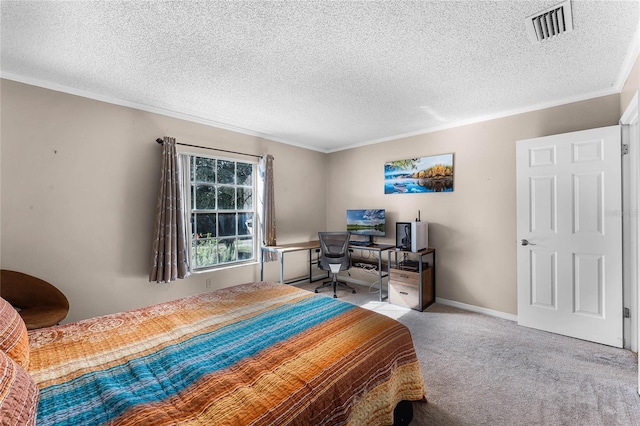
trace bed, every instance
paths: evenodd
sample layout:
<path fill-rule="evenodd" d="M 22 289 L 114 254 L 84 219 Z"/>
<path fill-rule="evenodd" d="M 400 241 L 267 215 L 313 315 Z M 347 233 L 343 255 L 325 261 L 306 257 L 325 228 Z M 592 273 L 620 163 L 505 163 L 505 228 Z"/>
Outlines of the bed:
<path fill-rule="evenodd" d="M 408 328 L 393 319 L 348 303 L 282 284 L 255 282 L 129 311 L 47 328 L 29 331 L 26 360 L 16 359 L 17 346 L 24 348 L 24 337 L 12 347 L 0 336 L 0 355 L 5 354 L 4 364 L 13 362 L 11 377 L 26 376 L 31 393 L 21 400 L 11 393 L 10 379 L 0 379 L 0 415 L 17 417 L 16 407 L 20 408 L 21 422 L 37 414 L 37 425 L 91 425 L 106 424 L 129 425 L 286 425 L 358 425 L 393 424 L 395 407 L 402 401 L 426 401 L 423 378 Z M 3 334 L 19 334 L 3 317 L 0 308 Z M 28 407 L 36 399 L 38 407 Z"/>

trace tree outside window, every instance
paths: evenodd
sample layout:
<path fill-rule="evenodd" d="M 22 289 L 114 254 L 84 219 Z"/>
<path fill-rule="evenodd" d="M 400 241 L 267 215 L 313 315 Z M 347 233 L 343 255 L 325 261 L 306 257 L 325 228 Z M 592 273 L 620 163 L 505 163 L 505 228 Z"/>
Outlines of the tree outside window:
<path fill-rule="evenodd" d="M 255 259 L 255 238 L 253 225 L 255 213 L 255 164 L 216 158 L 192 156 L 190 160 L 191 228 L 192 269 L 195 270 L 231 264 Z"/>

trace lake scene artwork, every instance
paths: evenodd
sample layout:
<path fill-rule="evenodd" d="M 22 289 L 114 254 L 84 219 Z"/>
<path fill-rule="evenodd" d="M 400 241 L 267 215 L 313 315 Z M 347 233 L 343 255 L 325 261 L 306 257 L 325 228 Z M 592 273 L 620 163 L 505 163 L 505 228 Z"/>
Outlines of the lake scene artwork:
<path fill-rule="evenodd" d="M 453 154 L 447 154 L 395 161 L 385 163 L 384 167 L 385 177 L 384 182 L 385 194 L 419 193 L 438 192 L 452 192 L 454 172 L 453 165 Z"/>

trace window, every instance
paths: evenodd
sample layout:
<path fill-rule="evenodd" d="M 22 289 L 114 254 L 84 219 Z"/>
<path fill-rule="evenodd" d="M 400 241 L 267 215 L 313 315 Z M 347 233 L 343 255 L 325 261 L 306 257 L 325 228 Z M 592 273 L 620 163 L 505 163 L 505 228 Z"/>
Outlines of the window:
<path fill-rule="evenodd" d="M 255 260 L 255 241 L 253 224 L 255 213 L 255 164 L 218 158 L 190 156 L 189 163 L 190 188 L 191 254 L 191 269 L 195 270 Z"/>

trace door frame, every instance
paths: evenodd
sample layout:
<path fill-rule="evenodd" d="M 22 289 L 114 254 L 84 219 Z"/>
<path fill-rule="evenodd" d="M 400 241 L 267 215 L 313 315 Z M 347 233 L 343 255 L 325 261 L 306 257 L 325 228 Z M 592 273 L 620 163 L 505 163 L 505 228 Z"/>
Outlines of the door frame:
<path fill-rule="evenodd" d="M 639 212 L 640 202 L 638 194 L 640 187 L 640 131 L 638 123 L 640 106 L 639 91 L 638 90 L 626 108 L 619 121 L 622 129 L 622 143 L 629 145 L 629 154 L 622 157 L 623 177 L 623 230 L 624 234 L 623 245 L 623 298 L 624 306 L 630 310 L 630 318 L 624 321 L 625 349 L 629 349 L 634 352 L 638 352 L 638 343 L 640 339 L 640 322 L 639 318 L 640 294 L 638 290 L 638 268 L 640 264 L 640 254 L 638 248 L 640 237 L 640 216 Z M 640 363 L 639 366 L 639 386 L 638 391 L 640 394 Z M 633 130 L 630 126 L 634 126 Z"/>

